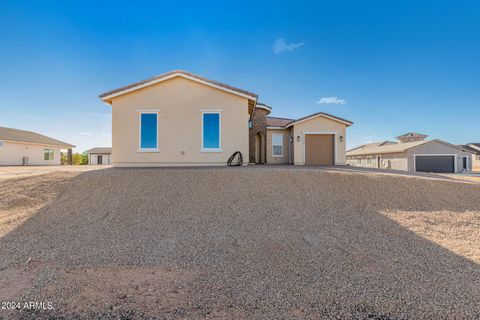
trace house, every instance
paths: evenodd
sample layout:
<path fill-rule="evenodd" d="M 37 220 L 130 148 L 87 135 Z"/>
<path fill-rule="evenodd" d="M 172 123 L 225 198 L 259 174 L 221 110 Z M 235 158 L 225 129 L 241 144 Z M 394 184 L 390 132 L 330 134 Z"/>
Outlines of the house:
<path fill-rule="evenodd" d="M 471 163 L 472 171 L 476 172 L 480 172 L 480 143 L 469 143 L 469 144 L 459 146 L 467 150 L 472 152 Z"/>
<path fill-rule="evenodd" d="M 71 144 L 57 140 L 35 132 L 4 127 L 0 127 L 0 165 L 60 165 L 61 161 L 61 155 L 60 153 L 62 149 L 68 149 L 68 163 L 71 163 L 72 148 L 76 146 Z"/>
<path fill-rule="evenodd" d="M 363 145 L 352 149 L 347 152 L 347 161 L 348 165 L 371 168 L 392 169 L 413 172 L 426 172 L 449 173 L 471 171 L 471 157 L 472 153 L 465 148 L 439 140 L 426 140 L 427 135 L 411 132 L 397 137 L 398 142 L 394 142 L 388 141 Z"/>
<path fill-rule="evenodd" d="M 111 160 L 112 148 L 110 147 L 96 147 L 91 149 L 86 151 L 86 152 L 88 156 L 88 164 L 91 165 L 109 165 L 111 164 Z"/>
<path fill-rule="evenodd" d="M 318 113 L 299 119 L 284 119 L 269 117 L 272 108 L 258 102 L 258 95 L 238 88 L 202 77 L 185 71 L 176 70 L 99 95 L 101 99 L 112 107 L 112 165 L 117 166 L 175 166 L 226 165 L 229 157 L 237 151 L 241 152 L 245 163 L 292 164 L 300 165 L 309 164 L 333 165 L 346 163 L 346 129 L 353 122 L 324 113 Z"/>

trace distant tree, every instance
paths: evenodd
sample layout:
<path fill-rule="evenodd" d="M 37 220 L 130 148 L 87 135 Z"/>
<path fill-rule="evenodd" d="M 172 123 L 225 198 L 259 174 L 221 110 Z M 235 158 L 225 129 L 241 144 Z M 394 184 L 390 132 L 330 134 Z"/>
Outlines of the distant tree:
<path fill-rule="evenodd" d="M 68 163 L 68 157 L 67 153 L 63 152 L 61 152 L 61 165 L 67 165 Z"/>
<path fill-rule="evenodd" d="M 72 155 L 72 164 L 75 165 L 87 165 L 88 163 L 88 156 L 86 152 L 85 152 L 81 154 L 80 153 L 76 153 Z"/>

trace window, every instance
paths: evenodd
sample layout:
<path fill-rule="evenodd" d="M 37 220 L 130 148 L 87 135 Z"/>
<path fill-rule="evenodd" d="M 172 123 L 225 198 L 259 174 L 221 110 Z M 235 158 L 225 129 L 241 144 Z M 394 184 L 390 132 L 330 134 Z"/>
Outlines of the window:
<path fill-rule="evenodd" d="M 44 160 L 54 160 L 54 150 L 50 149 L 44 149 Z"/>
<path fill-rule="evenodd" d="M 140 149 L 145 150 L 154 150 L 158 148 L 158 117 L 157 113 L 148 113 L 140 113 Z"/>
<path fill-rule="evenodd" d="M 361 164 L 362 162 L 362 158 L 361 157 L 357 157 L 357 164 Z"/>
<path fill-rule="evenodd" d="M 282 157 L 283 155 L 283 135 L 279 134 L 273 134 L 272 137 L 272 156 L 275 157 Z"/>
<path fill-rule="evenodd" d="M 0 141 L 0 147 L 3 147 L 4 146 L 4 142 L 2 141 Z"/>
<path fill-rule="evenodd" d="M 476 155 L 476 160 L 480 160 L 480 155 Z"/>
<path fill-rule="evenodd" d="M 372 164 L 372 158 L 373 157 L 369 156 L 367 158 L 367 164 L 370 165 Z"/>
<path fill-rule="evenodd" d="M 202 151 L 221 151 L 221 135 L 220 128 L 221 118 L 219 112 L 202 112 Z"/>

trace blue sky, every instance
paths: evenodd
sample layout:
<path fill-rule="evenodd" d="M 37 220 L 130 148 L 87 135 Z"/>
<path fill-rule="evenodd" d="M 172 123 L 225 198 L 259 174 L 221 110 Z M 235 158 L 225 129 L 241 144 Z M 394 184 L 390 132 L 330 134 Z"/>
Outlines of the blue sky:
<path fill-rule="evenodd" d="M 111 109 L 97 98 L 105 91 L 174 69 L 182 69 L 259 94 L 260 100 L 272 106 L 274 116 L 297 118 L 320 110 L 351 120 L 355 123 L 347 132 L 347 143 L 349 147 L 366 142 L 388 139 L 409 131 L 416 131 L 454 143 L 480 142 L 479 120 L 480 116 L 480 1 L 326 1 L 316 2 L 206 1 L 3 1 L 0 5 L 0 125 L 37 131 L 77 145 L 79 151 L 95 146 L 109 146 L 111 142 Z"/>

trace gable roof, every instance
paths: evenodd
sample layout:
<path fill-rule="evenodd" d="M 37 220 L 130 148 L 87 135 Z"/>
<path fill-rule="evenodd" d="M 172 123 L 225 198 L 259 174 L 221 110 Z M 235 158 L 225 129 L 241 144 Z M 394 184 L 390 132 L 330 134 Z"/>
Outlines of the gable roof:
<path fill-rule="evenodd" d="M 358 148 L 347 152 L 347 156 L 367 155 L 374 154 L 380 154 L 397 153 L 404 152 L 411 149 L 418 147 L 422 145 L 435 142 L 443 144 L 464 151 L 468 151 L 461 147 L 436 139 L 434 140 L 425 140 L 409 142 L 390 144 L 380 146 L 376 146 L 367 148 Z"/>
<path fill-rule="evenodd" d="M 91 149 L 86 151 L 87 153 L 94 154 L 111 154 L 112 152 L 112 148 L 110 147 L 95 147 Z"/>
<path fill-rule="evenodd" d="M 7 141 L 19 142 L 46 145 L 58 146 L 60 147 L 71 148 L 75 147 L 74 145 L 58 140 L 49 137 L 35 132 L 11 128 L 4 127 L 0 127 L 0 140 Z"/>
<path fill-rule="evenodd" d="M 348 126 L 354 124 L 351 121 L 337 117 L 327 113 L 323 112 L 319 112 L 297 119 L 280 118 L 274 117 L 267 117 L 267 127 L 283 127 L 288 128 L 293 125 L 319 117 L 323 117 L 328 119 L 342 123 Z"/>
<path fill-rule="evenodd" d="M 121 95 L 138 90 L 155 84 L 164 81 L 177 77 L 182 77 L 194 81 L 234 94 L 256 101 L 258 97 L 256 94 L 222 83 L 205 78 L 183 70 L 173 70 L 148 79 L 133 83 L 129 85 L 113 90 L 104 93 L 99 96 L 104 102 L 111 103 L 111 99 L 112 99 Z"/>
<path fill-rule="evenodd" d="M 324 112 L 318 112 L 298 119 L 290 123 L 286 126 L 287 128 L 293 125 L 319 117 L 323 117 L 332 120 L 342 123 L 348 126 L 352 125 L 354 123 L 350 121 L 345 119 L 340 118 Z"/>

